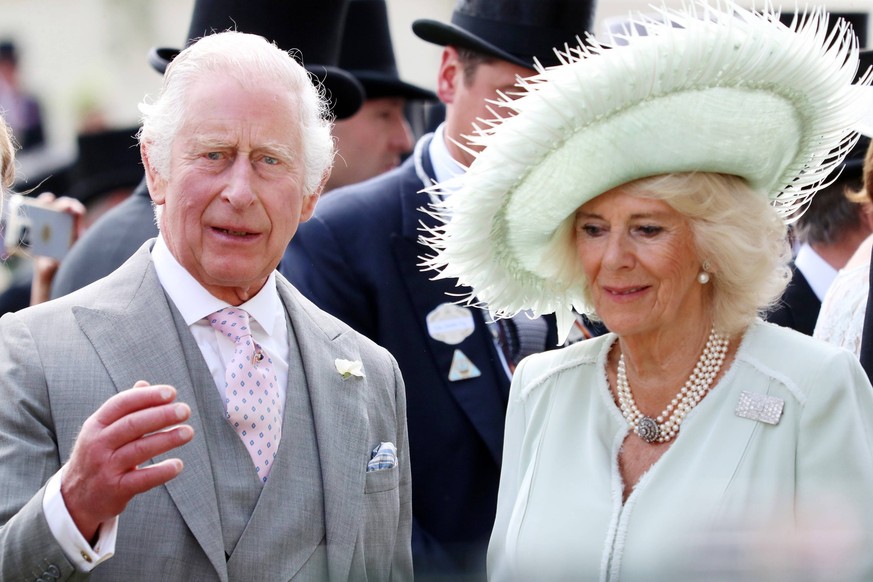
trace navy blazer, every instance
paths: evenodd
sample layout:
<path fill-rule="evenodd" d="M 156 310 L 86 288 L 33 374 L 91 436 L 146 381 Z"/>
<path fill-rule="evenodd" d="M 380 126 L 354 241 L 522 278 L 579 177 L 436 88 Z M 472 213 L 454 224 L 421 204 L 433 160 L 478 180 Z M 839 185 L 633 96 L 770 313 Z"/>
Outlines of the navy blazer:
<path fill-rule="evenodd" d="M 431 252 L 418 241 L 423 223 L 435 227 L 437 220 L 423 212 L 430 198 L 420 190 L 434 180 L 427 149 L 431 135 L 427 135 L 416 150 L 424 154 L 410 157 L 401 167 L 363 183 L 331 191 L 319 203 L 313 218 L 301 226 L 285 255 L 279 270 L 317 305 L 389 350 L 398 362 L 406 387 L 413 493 L 413 556 L 416 579 L 426 579 L 429 574 L 456 575 L 474 573 L 484 578 L 484 557 L 495 513 L 509 381 L 486 324 L 483 311 L 473 308 L 474 333 L 455 346 L 433 338 L 428 332 L 426 318 L 438 305 L 456 302 L 468 289 L 458 287 L 455 280 L 431 280 L 433 274 L 419 270 L 420 257 Z M 479 377 L 456 381 L 448 380 L 455 350 L 460 350 L 482 372 Z M 551 322 L 549 345 L 555 345 L 557 335 Z"/>
<path fill-rule="evenodd" d="M 792 264 L 792 277 L 778 305 L 766 315 L 766 320 L 784 327 L 789 327 L 807 335 L 812 336 L 821 307 L 821 303 L 805 277 L 797 267 Z"/>

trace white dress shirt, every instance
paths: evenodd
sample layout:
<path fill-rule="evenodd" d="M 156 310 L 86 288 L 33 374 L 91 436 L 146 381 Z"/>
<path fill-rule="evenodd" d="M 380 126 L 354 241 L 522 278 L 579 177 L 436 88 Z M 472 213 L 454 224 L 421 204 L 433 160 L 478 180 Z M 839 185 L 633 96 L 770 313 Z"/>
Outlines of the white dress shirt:
<path fill-rule="evenodd" d="M 234 342 L 214 329 L 204 318 L 229 305 L 225 302 L 211 295 L 171 254 L 161 236 L 158 236 L 151 254 L 159 281 L 191 331 L 223 401 L 226 368 L 234 352 Z M 118 516 L 101 524 L 97 541 L 93 547 L 82 536 L 67 510 L 60 489 L 64 466 L 48 481 L 43 501 L 43 509 L 50 529 L 67 557 L 80 571 L 88 572 L 114 554 L 118 523 Z M 288 379 L 289 344 L 285 313 L 276 286 L 274 270 L 260 291 L 246 302 L 238 306 L 249 313 L 253 338 L 272 358 L 280 392 L 278 396 L 284 403 Z"/>
<path fill-rule="evenodd" d="M 824 297 L 837 275 L 838 270 L 834 268 L 812 249 L 813 248 L 804 242 L 800 247 L 795 258 L 795 266 L 803 274 L 819 301 L 823 301 Z"/>
<path fill-rule="evenodd" d="M 435 177 L 438 183 L 443 183 L 456 176 L 463 174 L 465 170 L 461 164 L 452 157 L 447 147 L 445 139 L 445 123 L 443 122 L 436 129 L 428 147 L 428 152 Z"/>

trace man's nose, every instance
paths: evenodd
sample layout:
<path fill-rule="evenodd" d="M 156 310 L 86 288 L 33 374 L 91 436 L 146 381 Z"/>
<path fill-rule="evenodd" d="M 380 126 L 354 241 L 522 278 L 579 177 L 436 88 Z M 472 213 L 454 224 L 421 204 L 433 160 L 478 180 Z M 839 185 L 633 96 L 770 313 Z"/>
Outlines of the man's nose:
<path fill-rule="evenodd" d="M 252 203 L 255 198 L 253 187 L 254 170 L 252 167 L 252 162 L 248 156 L 242 155 L 237 155 L 233 163 L 229 169 L 229 174 L 227 183 L 222 196 L 227 200 L 235 207 L 242 208 Z"/>
<path fill-rule="evenodd" d="M 404 154 L 410 152 L 414 146 L 412 131 L 405 117 L 400 116 L 392 131 L 391 138 L 391 142 L 394 150 Z"/>

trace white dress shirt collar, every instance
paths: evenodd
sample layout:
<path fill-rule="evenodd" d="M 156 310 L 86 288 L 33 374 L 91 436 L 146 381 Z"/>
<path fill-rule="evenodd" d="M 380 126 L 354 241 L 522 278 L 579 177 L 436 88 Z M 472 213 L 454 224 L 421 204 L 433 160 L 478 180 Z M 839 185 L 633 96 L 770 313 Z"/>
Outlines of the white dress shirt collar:
<path fill-rule="evenodd" d="M 822 301 L 828 289 L 831 285 L 837 275 L 838 270 L 834 268 L 812 249 L 810 245 L 805 243 L 801 245 L 795 258 L 795 267 L 800 270 L 819 300 Z"/>
<path fill-rule="evenodd" d="M 428 152 L 437 182 L 442 183 L 458 175 L 463 174 L 464 170 L 461 164 L 452 157 L 447 147 L 445 139 L 445 123 L 441 123 L 434 132 L 433 137 L 429 145 Z"/>
<path fill-rule="evenodd" d="M 171 253 L 159 234 L 152 250 L 151 255 L 160 283 L 181 314 L 188 326 L 229 305 L 211 294 L 181 265 Z M 276 285 L 274 270 L 265 284 L 258 293 L 239 307 L 245 310 L 263 329 L 266 334 L 274 338 L 279 331 L 276 326 L 285 325 L 284 317 L 276 317 L 283 309 Z"/>

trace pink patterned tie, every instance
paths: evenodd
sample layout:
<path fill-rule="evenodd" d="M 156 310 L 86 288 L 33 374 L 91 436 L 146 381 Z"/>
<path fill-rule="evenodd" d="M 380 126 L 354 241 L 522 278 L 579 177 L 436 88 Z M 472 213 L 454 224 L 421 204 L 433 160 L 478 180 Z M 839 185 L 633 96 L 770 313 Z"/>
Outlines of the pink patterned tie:
<path fill-rule="evenodd" d="M 282 410 L 278 399 L 278 383 L 271 359 L 254 340 L 250 331 L 249 314 L 244 310 L 234 307 L 226 307 L 207 317 L 210 325 L 235 343 L 235 351 L 226 371 L 225 388 L 226 417 L 236 431 L 248 450 L 260 479 L 265 484 L 273 463 L 281 436 Z"/>

